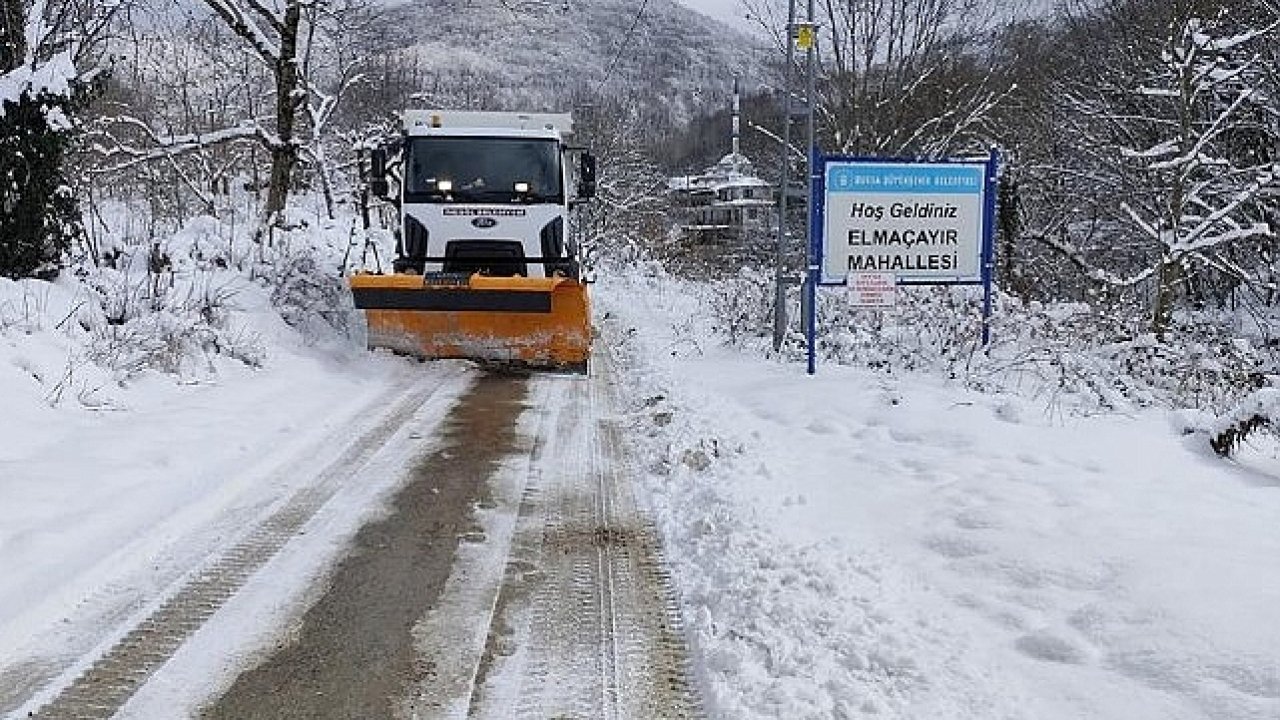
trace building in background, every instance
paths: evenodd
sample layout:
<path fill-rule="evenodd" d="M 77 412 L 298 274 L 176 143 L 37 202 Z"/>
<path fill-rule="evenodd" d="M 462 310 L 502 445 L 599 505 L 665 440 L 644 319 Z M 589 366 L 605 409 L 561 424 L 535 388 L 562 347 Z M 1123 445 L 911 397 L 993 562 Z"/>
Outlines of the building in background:
<path fill-rule="evenodd" d="M 701 174 L 670 178 L 667 185 L 674 199 L 673 204 L 679 214 L 678 223 L 683 237 L 691 241 L 706 242 L 763 239 L 768 236 L 774 205 L 773 186 L 756 175 L 751 161 L 740 151 L 740 104 L 739 83 L 735 77 L 733 102 L 731 152 Z"/>

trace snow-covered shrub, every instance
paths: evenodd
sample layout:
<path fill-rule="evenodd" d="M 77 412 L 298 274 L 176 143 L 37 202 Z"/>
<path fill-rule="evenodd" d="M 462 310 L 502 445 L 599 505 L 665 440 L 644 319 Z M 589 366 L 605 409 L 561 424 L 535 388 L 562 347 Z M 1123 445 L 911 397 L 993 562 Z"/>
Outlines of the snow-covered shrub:
<path fill-rule="evenodd" d="M 11 329 L 29 335 L 45 328 L 48 322 L 47 308 L 49 291 L 46 283 L 31 281 L 20 281 L 16 283 L 0 277 L 0 317 L 0 335 Z"/>
<path fill-rule="evenodd" d="M 917 371 L 929 369 L 954 374 L 967 363 L 980 344 L 980 302 L 970 290 L 945 288 L 900 288 L 898 304 L 890 310 L 869 310 L 853 307 L 843 290 L 823 290 L 818 293 L 817 352 L 824 361 L 854 364 L 887 371 Z"/>
<path fill-rule="evenodd" d="M 263 249 L 263 259 L 253 270 L 252 275 L 269 289 L 271 302 L 286 323 L 299 330 L 309 342 L 333 333 L 344 335 L 350 331 L 352 302 L 350 294 L 335 262 L 332 267 L 322 264 L 327 257 L 313 237 L 303 232 L 283 236 L 272 247 Z"/>
<path fill-rule="evenodd" d="M 1263 388 L 1249 397 L 1231 412 L 1223 416 L 1211 430 L 1209 441 L 1211 447 L 1219 456 L 1228 456 L 1234 451 L 1252 434 L 1260 429 L 1272 427 L 1275 419 L 1280 413 L 1280 389 L 1272 388 Z"/>
<path fill-rule="evenodd" d="M 105 268 L 86 272 L 84 281 L 97 305 L 96 311 L 83 313 L 81 322 L 89 334 L 87 353 L 89 358 L 125 379 L 149 369 L 180 375 L 192 369 L 206 373 L 214 356 L 224 356 L 256 368 L 265 360 L 265 349 L 256 335 L 235 327 L 230 314 L 232 277 L 199 272 L 178 282 L 171 274 L 133 273 L 127 263 L 123 269 Z"/>
<path fill-rule="evenodd" d="M 1025 305 L 1010 301 L 1003 304 L 992 330 L 997 341 L 966 368 L 965 379 L 969 384 L 1027 391 L 1058 400 L 1070 399 L 1081 408 L 1107 410 L 1169 405 L 1222 411 L 1261 385 L 1274 361 L 1259 347 L 1232 334 L 1228 320 L 1205 314 L 1176 316 L 1171 333 L 1162 343 L 1152 334 L 1134 330 L 1144 325 L 1140 318 L 1130 318 L 1083 304 Z"/>
<path fill-rule="evenodd" d="M 144 314 L 118 325 L 108 324 L 95 328 L 89 348 L 90 358 L 126 378 L 150 369 L 175 374 L 185 373 L 195 361 L 202 360 L 207 367 L 198 369 L 206 371 L 213 356 L 219 355 L 235 359 L 253 367 L 260 366 L 265 356 L 260 341 L 253 335 L 233 332 L 195 320 L 192 315 L 169 310 Z"/>
<path fill-rule="evenodd" d="M 1260 386 L 1273 370 L 1274 360 L 1259 346 L 1235 335 L 1230 319 L 1206 313 L 1177 315 L 1171 332 L 1163 343 L 1147 332 L 1143 318 L 1120 307 L 1103 307 L 1080 303 L 1023 303 L 1009 296 L 999 296 L 990 325 L 992 344 L 982 347 L 981 293 L 973 288 L 923 287 L 900 288 L 897 306 L 879 311 L 853 307 L 842 290 L 825 288 L 818 293 L 817 353 L 820 362 L 859 366 L 886 372 L 930 372 L 947 376 L 979 390 L 1017 392 L 1083 411 L 1118 410 L 1154 406 L 1195 407 L 1221 412 Z M 709 316 L 707 325 L 727 344 L 764 355 L 772 355 L 773 274 L 757 270 L 745 270 L 723 281 L 692 284 Z M 784 339 L 783 356 L 799 362 L 806 351 L 799 328 L 799 287 L 789 289 L 790 334 Z"/>
<path fill-rule="evenodd" d="M 227 224 L 210 217 L 199 217 L 163 238 L 146 238 L 109 234 L 100 253 L 101 265 L 86 262 L 77 270 L 92 306 L 80 314 L 82 327 L 89 333 L 87 356 L 122 379 L 149 370 L 178 374 L 211 372 L 214 357 L 230 358 L 251 367 L 261 366 L 266 357 L 263 341 L 236 319 L 236 296 L 245 289 L 245 277 L 232 266 L 249 253 L 236 245 L 249 243 L 228 230 Z M 110 217 L 133 216 L 132 207 L 110 207 Z"/>
<path fill-rule="evenodd" d="M 744 267 L 732 278 L 712 283 L 708 287 L 708 303 L 712 316 L 712 327 L 727 337 L 732 345 L 741 345 L 767 336 L 771 333 L 774 297 L 772 276 L 760 270 Z"/>
<path fill-rule="evenodd" d="M 1226 411 L 1217 413 L 1195 410 L 1186 410 L 1172 413 L 1170 418 L 1176 431 L 1204 442 L 1219 456 L 1226 457 L 1236 453 L 1249 440 L 1259 434 L 1269 434 L 1274 438 L 1280 413 L 1280 387 L 1263 387 L 1252 392 Z"/>

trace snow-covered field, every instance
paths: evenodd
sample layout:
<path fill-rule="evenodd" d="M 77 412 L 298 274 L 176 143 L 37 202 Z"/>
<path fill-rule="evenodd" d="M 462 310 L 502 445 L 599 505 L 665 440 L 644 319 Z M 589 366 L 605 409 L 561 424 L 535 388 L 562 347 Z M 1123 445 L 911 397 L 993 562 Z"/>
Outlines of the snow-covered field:
<path fill-rule="evenodd" d="M 970 393 L 936 377 L 825 366 L 811 379 L 797 366 L 764 362 L 720 349 L 696 329 L 704 312 L 696 294 L 665 277 L 636 275 L 606 288 L 599 303 L 629 386 L 636 437 L 646 437 L 647 495 L 660 520 L 682 599 L 700 681 L 715 718 L 833 717 L 1214 720 L 1280 718 L 1280 462 L 1256 448 L 1243 462 L 1222 461 L 1166 412 L 1074 417 L 1051 413 L 1043 402 Z"/>
<path fill-rule="evenodd" d="M 644 474 L 642 496 L 655 512 L 682 601 L 698 682 L 714 718 L 786 718 L 1273 719 L 1280 714 L 1280 462 L 1260 443 L 1236 460 L 1220 460 L 1171 413 L 1153 410 L 1077 416 L 1032 397 L 975 394 L 940 376 L 825 366 L 811 379 L 800 368 L 727 350 L 707 331 L 707 309 L 696 288 L 656 273 L 604 274 L 595 292 L 597 314 L 620 381 Z M 72 326 L 86 297 L 76 281 L 0 283 L 0 578 L 0 659 L 71 656 L 86 651 L 94 626 L 131 613 L 197 558 L 239 531 L 238 523 L 288 494 L 291 475 L 282 465 L 366 416 L 411 375 L 450 371 L 360 353 L 356 337 L 309 344 L 281 322 L 264 286 L 230 274 L 221 281 L 222 331 L 256 352 L 211 353 L 170 373 L 112 371 L 84 358 L 99 326 Z M 251 625 L 262 608 L 238 601 L 223 608 L 222 626 Z M 171 704 L 186 685 L 176 681 L 156 697 Z M 312 561 L 335 548 L 314 538 Z M 371 500 L 350 498 L 352 511 Z"/>

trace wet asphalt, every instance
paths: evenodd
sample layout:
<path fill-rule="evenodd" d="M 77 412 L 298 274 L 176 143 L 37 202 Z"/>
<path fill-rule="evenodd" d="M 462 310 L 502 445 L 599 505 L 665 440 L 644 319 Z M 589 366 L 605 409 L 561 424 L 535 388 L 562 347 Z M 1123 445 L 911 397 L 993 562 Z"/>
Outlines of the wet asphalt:
<path fill-rule="evenodd" d="M 458 404 L 446 424 L 440 448 L 421 459 L 407 485 L 392 498 L 388 515 L 362 528 L 332 574 L 327 588 L 273 653 L 254 668 L 241 674 L 225 694 L 200 714 L 209 720 L 345 720 L 397 718 L 409 691 L 428 671 L 417 664 L 412 627 L 438 600 L 450 574 L 459 544 L 479 531 L 473 518 L 476 505 L 487 502 L 488 481 L 503 459 L 516 451 L 516 420 L 525 408 L 527 379 L 509 376 L 484 376 Z"/>

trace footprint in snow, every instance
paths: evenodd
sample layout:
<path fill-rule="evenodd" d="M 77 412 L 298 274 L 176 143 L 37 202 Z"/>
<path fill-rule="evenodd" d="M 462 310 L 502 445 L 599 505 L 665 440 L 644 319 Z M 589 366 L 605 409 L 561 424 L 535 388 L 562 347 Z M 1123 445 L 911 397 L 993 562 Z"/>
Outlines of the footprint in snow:
<path fill-rule="evenodd" d="M 994 415 L 1001 420 L 1013 424 L 1022 424 L 1024 417 L 1023 409 L 1021 405 L 1009 400 L 1005 400 L 996 405 L 994 409 Z"/>
<path fill-rule="evenodd" d="M 1088 659 L 1086 650 L 1071 641 L 1046 632 L 1041 632 L 1021 636 L 1015 643 L 1016 648 L 1025 655 L 1038 660 L 1060 664 L 1079 665 L 1084 664 Z"/>
<path fill-rule="evenodd" d="M 1210 674 L 1240 693 L 1258 698 L 1275 700 L 1280 699 L 1280 666 L 1274 665 L 1270 667 L 1251 665 L 1230 664 L 1213 666 L 1210 670 Z"/>
<path fill-rule="evenodd" d="M 812 433 L 820 435 L 826 435 L 835 434 L 836 428 L 830 422 L 824 419 L 818 419 L 809 423 L 806 429 Z"/>
<path fill-rule="evenodd" d="M 918 444 L 923 442 L 923 438 L 920 434 L 895 428 L 889 430 L 889 435 L 892 440 L 899 443 L 908 444 Z"/>
<path fill-rule="evenodd" d="M 793 497 L 788 495 L 783 500 L 783 507 L 803 506 L 807 505 L 807 499 L 805 495 L 800 494 Z"/>
<path fill-rule="evenodd" d="M 912 472 L 923 479 L 933 479 L 932 465 L 924 460 L 919 458 L 907 457 L 900 460 L 899 463 L 903 468 Z"/>
<path fill-rule="evenodd" d="M 877 433 L 874 427 L 870 426 L 865 426 L 863 427 L 849 430 L 847 434 L 850 439 L 855 440 L 867 440 L 875 437 Z"/>
<path fill-rule="evenodd" d="M 985 554 L 989 551 L 981 544 L 969 538 L 958 535 L 933 535 L 924 540 L 925 547 L 942 556 L 951 559 L 965 559 Z"/>
<path fill-rule="evenodd" d="M 954 518 L 954 522 L 957 527 L 964 530 L 1000 529 L 1002 525 L 992 512 L 984 508 L 969 508 L 958 513 Z"/>

